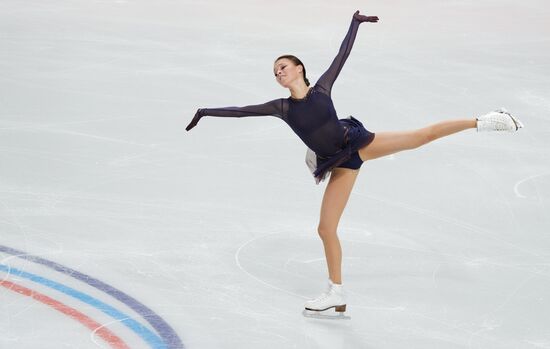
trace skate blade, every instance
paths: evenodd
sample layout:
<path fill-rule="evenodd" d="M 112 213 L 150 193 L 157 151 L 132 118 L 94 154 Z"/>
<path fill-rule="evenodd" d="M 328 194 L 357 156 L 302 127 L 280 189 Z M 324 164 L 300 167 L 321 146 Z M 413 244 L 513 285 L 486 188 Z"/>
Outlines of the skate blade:
<path fill-rule="evenodd" d="M 516 126 L 516 130 L 518 130 L 524 127 L 523 123 L 520 120 L 509 114 Z"/>
<path fill-rule="evenodd" d="M 320 311 L 316 311 L 304 309 L 302 313 L 303 316 L 309 318 L 321 319 L 334 320 L 349 320 L 352 318 L 351 317 L 344 314 L 344 312 L 340 312 L 332 313 L 333 315 L 329 314 L 328 312 Z"/>
<path fill-rule="evenodd" d="M 523 123 L 509 112 L 504 108 L 499 108 L 497 111 L 508 115 L 512 120 L 514 123 L 516 127 L 516 131 L 524 127 Z"/>

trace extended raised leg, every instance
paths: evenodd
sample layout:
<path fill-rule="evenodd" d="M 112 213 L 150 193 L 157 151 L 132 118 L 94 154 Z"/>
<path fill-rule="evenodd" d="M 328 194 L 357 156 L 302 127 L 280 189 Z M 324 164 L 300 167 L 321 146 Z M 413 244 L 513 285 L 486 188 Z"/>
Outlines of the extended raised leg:
<path fill-rule="evenodd" d="M 396 153 L 400 151 L 417 148 L 434 140 L 471 128 L 476 128 L 476 119 L 449 120 L 440 122 L 420 129 L 408 131 L 386 132 L 377 132 L 375 138 L 369 145 L 364 147 L 359 150 L 359 154 L 362 160 L 365 161 L 374 159 Z"/>

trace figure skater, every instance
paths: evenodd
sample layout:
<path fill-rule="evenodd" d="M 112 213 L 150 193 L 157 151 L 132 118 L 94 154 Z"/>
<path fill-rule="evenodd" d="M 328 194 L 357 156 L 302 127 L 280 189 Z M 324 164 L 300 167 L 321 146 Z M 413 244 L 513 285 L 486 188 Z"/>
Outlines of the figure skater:
<path fill-rule="evenodd" d="M 353 15 L 350 27 L 341 45 L 338 53 L 328 69 L 312 88 L 307 78 L 305 66 L 296 56 L 284 55 L 275 60 L 273 70 L 277 83 L 290 90 L 290 97 L 273 100 L 263 104 L 240 107 L 208 108 L 198 109 L 193 119 L 186 128 L 187 132 L 196 125 L 203 116 L 234 117 L 261 116 L 267 115 L 276 116 L 286 122 L 308 147 L 306 151 L 306 162 L 318 184 L 331 174 L 323 196 L 318 227 L 318 233 L 323 242 L 329 277 L 327 290 L 316 299 L 306 302 L 305 309 L 310 311 L 319 312 L 333 308 L 341 315 L 346 309 L 346 299 L 342 285 L 341 267 L 342 255 L 341 247 L 337 234 L 338 224 L 351 192 L 362 163 L 401 151 L 417 148 L 439 138 L 476 127 L 478 131 L 515 131 L 522 127 L 521 122 L 504 110 L 498 110 L 476 118 L 449 120 L 433 124 L 426 127 L 410 131 L 373 133 L 368 131 L 361 122 L 352 116 L 339 120 L 331 98 L 331 89 L 351 51 L 360 24 L 364 22 L 378 23 L 378 17 L 361 15 L 357 10 Z"/>

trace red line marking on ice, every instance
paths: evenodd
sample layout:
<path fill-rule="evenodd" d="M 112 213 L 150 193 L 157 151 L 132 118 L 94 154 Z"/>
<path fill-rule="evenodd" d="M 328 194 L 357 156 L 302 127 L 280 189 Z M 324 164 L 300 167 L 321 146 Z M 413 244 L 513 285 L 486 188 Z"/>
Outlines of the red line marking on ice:
<path fill-rule="evenodd" d="M 32 298 L 42 303 L 47 305 L 79 322 L 97 334 L 114 348 L 119 349 L 130 349 L 124 341 L 111 331 L 105 327 L 79 311 L 36 291 L 24 287 L 9 281 L 0 281 L 0 285 L 12 291 Z"/>

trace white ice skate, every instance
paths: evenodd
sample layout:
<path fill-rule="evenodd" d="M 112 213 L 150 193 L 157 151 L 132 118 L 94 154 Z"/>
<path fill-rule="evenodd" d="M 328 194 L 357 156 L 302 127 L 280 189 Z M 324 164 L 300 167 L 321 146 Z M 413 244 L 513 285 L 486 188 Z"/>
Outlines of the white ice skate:
<path fill-rule="evenodd" d="M 482 116 L 477 117 L 477 132 L 488 131 L 503 131 L 514 132 L 518 130 L 524 126 L 517 118 L 513 116 L 504 108 L 500 108 L 500 109 L 493 111 Z"/>
<path fill-rule="evenodd" d="M 334 284 L 329 278 L 327 290 L 317 298 L 306 302 L 305 305 L 304 315 L 306 316 L 314 314 L 318 316 L 317 313 L 325 311 L 329 309 L 334 308 L 337 313 L 342 316 L 346 309 L 346 299 L 342 285 Z"/>

